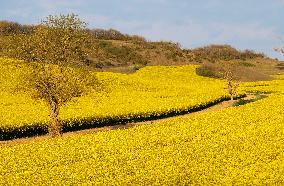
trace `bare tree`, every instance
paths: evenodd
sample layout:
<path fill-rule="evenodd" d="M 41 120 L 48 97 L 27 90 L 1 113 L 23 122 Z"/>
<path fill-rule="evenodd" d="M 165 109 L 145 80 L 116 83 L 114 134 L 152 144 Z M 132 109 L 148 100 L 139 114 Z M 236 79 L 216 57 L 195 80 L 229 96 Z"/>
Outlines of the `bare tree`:
<path fill-rule="evenodd" d="M 227 62 L 222 62 L 222 67 L 220 69 L 220 73 L 223 79 L 225 79 L 227 82 L 227 87 L 229 95 L 231 100 L 234 100 L 234 96 L 235 98 L 237 95 L 237 89 L 239 85 L 239 84 L 237 80 L 238 79 L 236 75 L 235 76 L 236 68 L 236 64 L 235 66 L 234 62 L 230 62 L 226 61 Z"/>
<path fill-rule="evenodd" d="M 30 92 L 35 99 L 43 99 L 47 104 L 49 111 L 50 120 L 49 131 L 53 137 L 60 136 L 62 132 L 62 128 L 61 124 L 59 120 L 59 115 L 60 107 L 73 98 L 79 96 L 92 90 L 97 82 L 95 76 L 90 71 L 79 68 L 69 67 L 64 67 L 57 65 L 47 64 L 33 63 L 29 64 L 30 69 L 22 86 L 25 85 L 21 89 L 25 89 Z"/>
<path fill-rule="evenodd" d="M 29 89 L 35 99 L 42 99 L 48 104 L 50 120 L 49 131 L 53 138 L 62 134 L 62 127 L 59 118 L 59 113 L 61 105 L 75 97 L 79 96 L 89 91 L 97 81 L 92 73 L 81 68 L 72 68 L 67 66 L 70 65 L 75 66 L 83 61 L 84 62 L 88 60 L 88 56 L 84 51 L 84 47 L 87 41 L 87 34 L 84 32 L 86 24 L 79 19 L 76 15 L 72 14 L 67 15 L 49 16 L 38 25 L 33 34 L 29 35 L 21 34 L 16 35 L 12 38 L 14 42 L 10 42 L 12 46 L 8 52 L 10 56 L 27 61 L 30 68 L 30 70 L 25 80 L 24 89 Z"/>

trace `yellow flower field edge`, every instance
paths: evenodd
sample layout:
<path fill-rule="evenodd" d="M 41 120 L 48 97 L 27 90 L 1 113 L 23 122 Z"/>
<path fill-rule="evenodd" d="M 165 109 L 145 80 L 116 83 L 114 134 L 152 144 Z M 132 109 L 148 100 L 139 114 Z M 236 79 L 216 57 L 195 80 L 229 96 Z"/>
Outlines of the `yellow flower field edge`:
<path fill-rule="evenodd" d="M 229 98 L 227 97 L 223 97 L 221 98 L 204 104 L 200 104 L 196 106 L 187 108 L 177 109 L 173 108 L 166 111 L 144 113 L 146 112 L 140 113 L 134 113 L 136 114 L 131 113 L 124 115 L 118 116 L 120 115 L 118 115 L 111 117 L 100 118 L 96 117 L 92 118 L 93 117 L 86 118 L 74 119 L 70 119 L 67 121 L 62 121 L 64 128 L 63 126 L 63 131 L 65 132 L 77 130 L 84 129 L 99 127 L 115 125 L 120 124 L 125 124 L 131 122 L 135 122 L 148 121 L 160 119 L 190 113 L 199 111 L 207 108 L 217 104 L 225 100 L 229 100 Z"/>
<path fill-rule="evenodd" d="M 106 91 L 96 92 L 74 99 L 62 107 L 60 117 L 65 131 L 76 130 L 132 121 L 140 121 L 160 118 L 199 110 L 219 102 L 228 98 L 225 82 L 219 80 L 197 76 L 195 72 L 197 66 L 152 66 L 141 69 L 135 73 L 129 75 L 105 72 L 95 74 L 103 84 Z M 43 134 L 47 133 L 47 127 L 49 119 L 45 104 L 41 101 L 36 101 L 30 98 L 29 94 L 14 94 L 10 92 L 27 69 L 24 62 L 11 59 L 1 59 L 0 61 L 0 69 L 1 73 L 0 80 L 1 87 L 0 92 L 0 140 Z"/>
<path fill-rule="evenodd" d="M 63 126 L 63 132 L 75 131 L 84 129 L 95 128 L 106 126 L 111 126 L 119 124 L 125 124 L 131 122 L 147 121 L 159 119 L 179 115 L 199 111 L 221 102 L 230 98 L 224 97 L 217 100 L 196 106 L 185 109 L 170 109 L 166 111 L 159 112 L 139 113 L 134 113 L 136 114 L 131 113 L 119 116 L 119 115 L 110 116 L 106 117 L 92 117 L 82 118 L 76 119 L 78 118 L 73 118 L 66 120 L 62 120 L 61 122 Z M 18 138 L 27 137 L 31 137 L 37 135 L 43 135 L 48 133 L 48 123 L 47 122 L 43 123 L 35 123 L 24 125 L 19 126 L 15 125 L 11 127 L 0 128 L 0 140 L 8 140 Z"/>
<path fill-rule="evenodd" d="M 270 94 L 267 98 L 241 106 L 228 108 L 220 111 L 186 117 L 177 118 L 149 125 L 139 126 L 125 130 L 119 130 L 103 132 L 88 135 L 56 139 L 11 147 L 4 147 L 0 149 L 0 185 L 78 185 L 82 184 L 91 185 L 284 185 L 284 145 L 283 141 L 284 131 L 284 113 L 283 109 L 284 101 L 284 93 Z"/>
<path fill-rule="evenodd" d="M 271 76 L 277 79 L 276 80 L 270 81 L 265 81 L 249 82 L 245 82 L 241 83 L 241 85 L 239 89 L 239 91 L 249 93 L 262 93 L 266 94 L 277 93 L 284 93 L 284 74 L 282 75 L 277 75 Z"/>

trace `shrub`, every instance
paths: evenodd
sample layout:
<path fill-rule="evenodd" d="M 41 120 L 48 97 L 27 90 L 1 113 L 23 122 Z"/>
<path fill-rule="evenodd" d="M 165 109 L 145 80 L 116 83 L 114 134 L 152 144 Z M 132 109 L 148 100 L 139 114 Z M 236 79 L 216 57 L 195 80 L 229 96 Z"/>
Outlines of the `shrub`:
<path fill-rule="evenodd" d="M 193 54 L 193 56 L 192 60 L 198 62 L 206 61 L 210 62 L 214 62 L 222 60 L 228 61 L 231 60 L 241 59 L 242 60 L 255 58 L 260 57 L 262 58 L 265 57 L 264 54 L 255 53 L 254 51 L 250 50 L 240 51 L 236 49 L 229 45 L 211 45 L 207 46 L 190 50 L 188 51 Z"/>
<path fill-rule="evenodd" d="M 34 28 L 34 26 L 30 25 L 22 25 L 16 22 L 6 21 L 0 21 L 0 36 L 3 35 L 21 34 L 29 34 L 33 32 Z"/>

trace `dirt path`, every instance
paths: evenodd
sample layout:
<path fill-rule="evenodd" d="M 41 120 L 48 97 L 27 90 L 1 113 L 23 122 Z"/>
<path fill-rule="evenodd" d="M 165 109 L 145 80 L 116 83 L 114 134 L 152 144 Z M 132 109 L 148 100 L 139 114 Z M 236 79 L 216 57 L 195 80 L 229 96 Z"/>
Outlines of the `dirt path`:
<path fill-rule="evenodd" d="M 130 123 L 111 126 L 107 126 L 98 128 L 88 129 L 77 131 L 71 132 L 67 132 L 63 134 L 62 138 L 77 136 L 94 133 L 104 131 L 106 131 L 118 129 L 125 129 L 139 125 L 141 125 L 150 124 L 155 122 L 166 121 L 176 117 L 186 117 L 198 114 L 204 113 L 213 112 L 224 109 L 231 106 L 239 100 L 230 100 L 228 101 L 224 101 L 218 104 L 212 106 L 203 110 L 186 114 L 160 119 L 150 121 L 140 122 L 136 122 Z M 43 135 L 41 136 L 31 137 L 14 139 L 5 141 L 0 141 L 0 147 L 5 146 L 13 146 L 19 144 L 24 144 L 42 141 L 49 139 L 50 139 L 50 135 Z M 248 95 L 242 99 L 249 100 L 255 99 L 255 95 Z"/>

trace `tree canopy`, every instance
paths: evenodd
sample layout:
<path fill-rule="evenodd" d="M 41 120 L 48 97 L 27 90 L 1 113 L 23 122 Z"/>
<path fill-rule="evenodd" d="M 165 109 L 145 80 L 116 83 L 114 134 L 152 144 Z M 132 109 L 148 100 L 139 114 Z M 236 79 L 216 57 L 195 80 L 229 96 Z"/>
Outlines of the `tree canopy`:
<path fill-rule="evenodd" d="M 50 121 L 49 129 L 52 136 L 59 136 L 62 132 L 62 127 L 59 120 L 59 114 L 60 106 L 74 97 L 78 97 L 85 93 L 88 93 L 97 82 L 95 77 L 90 71 L 78 67 L 78 63 L 88 61 L 88 55 L 84 50 L 84 45 L 88 42 L 88 37 L 84 30 L 87 24 L 82 21 L 74 14 L 67 14 L 69 15 L 49 16 L 44 20 L 35 28 L 33 34 L 16 34 L 11 37 L 11 46 L 7 52 L 9 56 L 28 62 L 29 70 L 20 89 L 28 90 L 34 98 L 45 100 L 49 109 Z"/>

